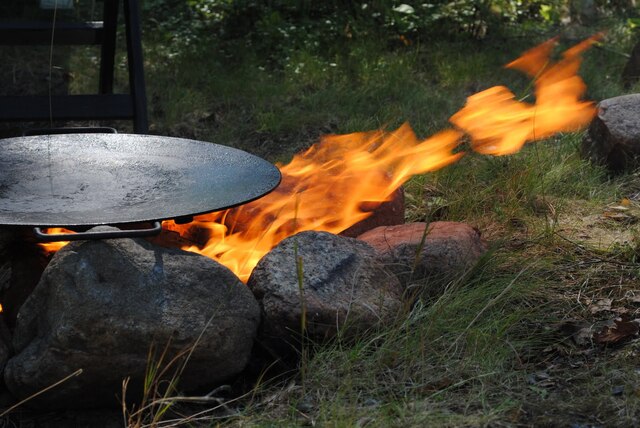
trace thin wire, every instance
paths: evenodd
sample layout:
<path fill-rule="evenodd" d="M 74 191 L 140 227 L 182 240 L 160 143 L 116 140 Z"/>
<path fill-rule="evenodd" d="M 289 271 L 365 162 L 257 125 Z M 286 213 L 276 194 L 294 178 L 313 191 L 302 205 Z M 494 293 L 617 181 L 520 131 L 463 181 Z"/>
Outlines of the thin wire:
<path fill-rule="evenodd" d="M 53 117 L 52 94 L 53 81 L 52 80 L 53 56 L 55 32 L 57 13 L 58 0 L 54 0 L 54 8 L 53 12 L 51 36 L 49 59 L 49 79 L 48 86 L 49 116 L 50 128 L 53 128 Z M 54 196 L 54 191 L 51 156 L 51 135 L 49 135 L 47 142 L 48 164 L 49 180 L 51 195 Z"/>
<path fill-rule="evenodd" d="M 52 24 L 51 36 L 49 58 L 49 80 L 48 84 L 49 104 L 49 113 L 50 127 L 53 128 L 53 118 L 52 95 L 52 79 L 53 57 L 54 43 L 55 31 L 57 15 L 57 10 L 58 0 L 54 0 L 54 6 Z"/>

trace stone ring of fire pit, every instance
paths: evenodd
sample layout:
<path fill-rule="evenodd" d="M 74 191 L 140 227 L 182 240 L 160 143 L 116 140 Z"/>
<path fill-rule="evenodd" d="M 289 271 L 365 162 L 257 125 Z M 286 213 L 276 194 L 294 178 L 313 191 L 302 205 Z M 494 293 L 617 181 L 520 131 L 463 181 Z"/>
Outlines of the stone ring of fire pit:
<path fill-rule="evenodd" d="M 36 232 L 42 227 L 88 228 L 92 226 L 147 222 L 155 222 L 159 232 L 158 220 L 175 219 L 189 219 L 194 215 L 225 209 L 257 199 L 274 189 L 280 182 L 281 176 L 278 168 L 263 159 L 240 150 L 216 144 L 187 139 L 159 136 L 123 134 L 94 134 L 90 133 L 29 136 L 0 140 L 0 225 L 36 227 Z M 71 235 L 65 234 L 66 239 L 47 239 L 47 235 L 38 235 L 42 240 L 68 240 Z M 79 236 L 74 239 L 92 239 L 96 236 Z M 147 234 L 150 229 L 142 229 L 141 234 Z M 131 237 L 132 231 L 121 231 Z"/>

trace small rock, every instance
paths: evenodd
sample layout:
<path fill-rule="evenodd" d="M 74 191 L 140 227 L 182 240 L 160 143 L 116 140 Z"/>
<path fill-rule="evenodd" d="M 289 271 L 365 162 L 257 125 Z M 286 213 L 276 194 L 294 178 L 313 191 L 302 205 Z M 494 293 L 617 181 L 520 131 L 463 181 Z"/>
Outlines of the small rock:
<path fill-rule="evenodd" d="M 368 399 L 364 400 L 363 405 L 365 407 L 379 407 L 381 404 L 380 400 L 378 400 L 374 398 L 366 398 Z"/>
<path fill-rule="evenodd" d="M 612 387 L 612 391 L 611 392 L 613 396 L 622 396 L 624 393 L 625 388 L 624 385 L 617 385 Z"/>
<path fill-rule="evenodd" d="M 301 412 L 307 414 L 311 413 L 314 409 L 315 408 L 314 404 L 310 401 L 306 399 L 296 404 L 296 409 Z"/>
<path fill-rule="evenodd" d="M 588 158 L 594 163 L 606 166 L 611 172 L 621 172 L 625 170 L 634 169 L 640 166 L 640 124 L 637 119 L 640 115 L 640 94 L 632 94 L 611 98 L 599 102 L 597 115 L 592 121 L 582 142 L 581 151 L 583 157 Z"/>
<path fill-rule="evenodd" d="M 487 249 L 486 243 L 482 240 L 478 231 L 470 226 L 463 223 L 451 222 L 433 222 L 428 224 L 420 222 L 395 226 L 381 227 L 372 230 L 360 235 L 358 239 L 367 242 L 376 250 L 387 267 L 396 274 L 405 287 L 415 283 L 426 284 L 431 291 L 436 291 L 439 286 L 461 275 L 477 262 Z"/>
<path fill-rule="evenodd" d="M 370 328 L 379 322 L 393 319 L 402 307 L 402 289 L 394 275 L 384 269 L 377 259 L 375 251 L 368 244 L 352 238 L 343 237 L 324 232 L 307 231 L 295 235 L 284 240 L 260 260 L 247 283 L 260 303 L 263 321 L 259 338 L 262 344 L 281 355 L 288 355 L 299 348 L 303 301 L 306 314 L 306 335 L 314 342 L 318 343 L 334 336 L 339 328 L 348 335 Z"/>

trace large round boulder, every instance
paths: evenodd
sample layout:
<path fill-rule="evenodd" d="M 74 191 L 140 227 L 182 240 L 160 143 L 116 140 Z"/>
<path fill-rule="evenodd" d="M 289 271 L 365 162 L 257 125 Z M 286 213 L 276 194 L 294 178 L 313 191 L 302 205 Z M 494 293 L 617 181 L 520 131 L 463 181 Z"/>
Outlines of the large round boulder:
<path fill-rule="evenodd" d="M 262 311 L 262 325 L 259 340 L 268 348 L 282 355 L 288 355 L 298 347 L 303 333 L 313 342 L 318 343 L 334 336 L 340 330 L 347 336 L 371 328 L 380 322 L 394 319 L 402 307 L 402 289 L 396 277 L 385 269 L 379 261 L 373 248 L 361 241 L 324 232 L 307 231 L 299 233 L 284 240 L 260 260 L 247 283 L 259 301 Z"/>
<path fill-rule="evenodd" d="M 35 290 L 20 309 L 13 338 L 15 354 L 7 364 L 4 377 L 9 390 L 20 399 L 31 396 L 81 369 L 82 372 L 34 399 L 40 406 L 52 408 L 86 407 L 118 405 L 124 379 L 130 378 L 128 400 L 138 400 L 148 366 L 162 359 L 161 370 L 168 366 L 168 362 L 180 354 L 184 356 L 166 372 L 171 377 L 184 362 L 185 369 L 179 376 L 178 389 L 189 391 L 217 384 L 242 371 L 248 360 L 260 318 L 259 307 L 252 294 L 231 271 L 211 259 L 181 250 L 160 248 L 140 239 L 115 239 L 111 240 L 73 242 L 62 249 L 52 258 Z M 148 362 L 152 348 L 157 351 Z"/>
<path fill-rule="evenodd" d="M 634 169 L 640 166 L 640 123 L 638 119 L 640 115 L 640 94 L 632 94 L 612 98 L 601 101 L 598 105 L 597 115 L 592 121 L 582 142 L 581 151 L 582 155 L 597 164 L 603 165 L 613 172 L 619 172 L 630 169 Z"/>
<path fill-rule="evenodd" d="M 427 291 L 427 295 L 436 295 L 441 291 L 443 285 L 459 277 L 472 267 L 488 249 L 478 230 L 464 223 L 443 221 L 429 223 L 419 222 L 394 226 L 378 227 L 362 234 L 357 238 L 371 245 L 378 253 L 381 259 L 389 269 L 397 275 L 404 287 L 419 285 L 422 291 Z"/>

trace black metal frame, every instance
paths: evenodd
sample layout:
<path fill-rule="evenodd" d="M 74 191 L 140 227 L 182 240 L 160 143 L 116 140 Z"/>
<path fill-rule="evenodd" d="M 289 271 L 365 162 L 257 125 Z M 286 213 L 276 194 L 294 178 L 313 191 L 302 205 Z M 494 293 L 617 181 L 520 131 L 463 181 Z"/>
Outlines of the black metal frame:
<path fill-rule="evenodd" d="M 120 230 L 114 231 L 103 231 L 68 233 L 51 233 L 51 234 L 43 232 L 42 228 L 38 227 L 33 228 L 33 232 L 39 242 L 50 242 L 69 241 L 88 240 L 111 239 L 119 238 L 142 237 L 158 235 L 162 230 L 161 223 L 160 221 L 152 222 L 152 227 L 147 229 Z"/>
<path fill-rule="evenodd" d="M 0 121 L 92 120 L 111 119 L 133 119 L 135 133 L 143 134 L 148 132 L 147 106 L 142 53 L 139 0 L 104 0 L 103 22 L 71 23 L 57 23 L 54 35 L 54 44 L 63 45 L 101 45 L 101 59 L 98 94 L 91 95 L 31 96 L 0 96 Z M 36 22 L 38 23 L 0 23 L 0 45 L 48 45 L 51 41 L 52 23 Z M 118 14 L 120 2 L 123 6 L 126 34 L 130 94 L 113 94 L 113 87 Z"/>

